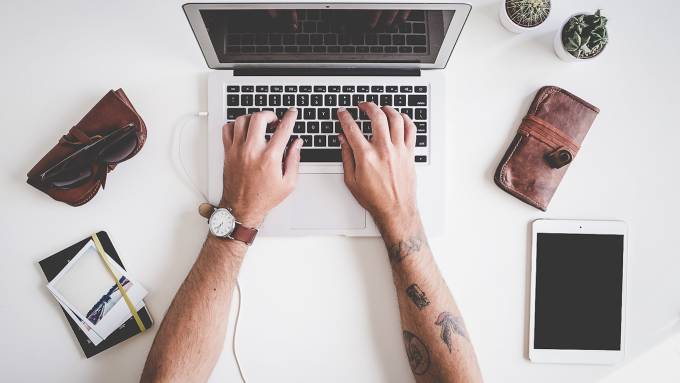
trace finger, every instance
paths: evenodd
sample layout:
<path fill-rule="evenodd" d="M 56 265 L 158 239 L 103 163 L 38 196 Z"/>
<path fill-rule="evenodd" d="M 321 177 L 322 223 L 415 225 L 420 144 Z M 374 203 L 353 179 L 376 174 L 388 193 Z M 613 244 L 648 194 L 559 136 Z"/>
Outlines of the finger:
<path fill-rule="evenodd" d="M 269 143 L 272 149 L 277 152 L 277 156 L 281 157 L 288 143 L 297 117 L 298 110 L 292 106 L 283 116 L 272 136 Z"/>
<path fill-rule="evenodd" d="M 297 31 L 299 27 L 298 20 L 298 14 L 297 10 L 285 10 L 287 11 L 282 11 L 283 20 L 284 24 L 291 32 L 295 32 Z"/>
<path fill-rule="evenodd" d="M 291 188 L 295 186 L 297 181 L 300 159 L 300 150 L 302 146 L 302 139 L 298 138 L 293 142 L 292 142 L 287 151 L 283 167 L 283 179 Z"/>
<path fill-rule="evenodd" d="M 361 131 L 349 112 L 344 108 L 338 108 L 337 115 L 342 127 L 344 135 L 347 140 L 353 151 L 358 152 L 362 151 L 369 145 L 368 143 L 362 134 Z"/>
<path fill-rule="evenodd" d="M 257 112 L 251 115 L 246 134 L 246 145 L 265 145 L 265 133 L 268 124 L 277 121 L 277 117 L 275 113 L 271 111 L 260 111 L 262 112 Z"/>
<path fill-rule="evenodd" d="M 371 10 L 373 11 L 369 11 L 368 18 L 368 24 L 369 30 L 370 30 L 374 29 L 377 25 L 383 11 L 379 10 Z"/>
<path fill-rule="evenodd" d="M 232 144 L 241 144 L 245 142 L 246 134 L 248 125 L 250 121 L 250 115 L 244 115 L 236 118 L 234 122 L 234 126 Z"/>
<path fill-rule="evenodd" d="M 345 184 L 349 186 L 354 184 L 355 178 L 355 161 L 353 152 L 344 135 L 340 133 L 339 138 L 341 145 L 341 151 L 343 166 L 344 174 L 344 178 Z"/>
<path fill-rule="evenodd" d="M 402 117 L 404 121 L 404 141 L 407 147 L 412 150 L 415 148 L 416 134 L 416 126 L 408 115 L 402 113 Z"/>
<path fill-rule="evenodd" d="M 396 22 L 400 24 L 403 24 L 408 18 L 410 16 L 411 10 L 403 10 L 401 11 L 400 11 L 396 18 Z"/>
<path fill-rule="evenodd" d="M 385 114 L 374 102 L 363 102 L 358 105 L 359 109 L 366 113 L 371 121 L 372 132 L 373 135 L 372 142 L 379 142 L 383 143 L 389 141 L 389 128 L 387 119 Z"/>
<path fill-rule="evenodd" d="M 215 207 L 208 203 L 201 203 L 199 206 L 198 210 L 200 215 L 205 218 L 210 218 L 211 215 Z"/>
<path fill-rule="evenodd" d="M 224 125 L 222 131 L 223 144 L 225 149 L 231 147 L 233 140 L 234 128 L 234 124 L 233 122 L 229 122 Z"/>
<path fill-rule="evenodd" d="M 404 121 L 402 117 L 393 107 L 389 106 L 384 106 L 382 109 L 386 116 L 388 120 L 389 124 L 389 129 L 391 138 L 391 142 L 395 145 L 402 144 L 404 143 Z"/>

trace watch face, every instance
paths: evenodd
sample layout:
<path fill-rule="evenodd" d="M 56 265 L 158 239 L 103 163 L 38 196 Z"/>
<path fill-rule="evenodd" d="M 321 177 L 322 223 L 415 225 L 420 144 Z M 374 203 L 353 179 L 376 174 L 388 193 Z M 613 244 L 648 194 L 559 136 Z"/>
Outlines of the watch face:
<path fill-rule="evenodd" d="M 209 220 L 209 228 L 212 234 L 219 237 L 225 237 L 229 235 L 233 232 L 235 225 L 235 220 L 232 214 L 226 209 L 221 208 L 216 210 L 211 216 Z"/>

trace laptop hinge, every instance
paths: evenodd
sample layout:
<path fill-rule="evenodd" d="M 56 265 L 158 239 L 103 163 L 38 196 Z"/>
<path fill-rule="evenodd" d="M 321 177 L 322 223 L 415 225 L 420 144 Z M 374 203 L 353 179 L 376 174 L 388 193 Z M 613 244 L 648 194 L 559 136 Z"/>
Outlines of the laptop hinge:
<path fill-rule="evenodd" d="M 300 67 L 286 68 L 258 68 L 249 67 L 245 68 L 234 68 L 234 76 L 397 76 L 401 77 L 406 76 L 420 76 L 421 72 L 419 68 L 304 68 Z"/>

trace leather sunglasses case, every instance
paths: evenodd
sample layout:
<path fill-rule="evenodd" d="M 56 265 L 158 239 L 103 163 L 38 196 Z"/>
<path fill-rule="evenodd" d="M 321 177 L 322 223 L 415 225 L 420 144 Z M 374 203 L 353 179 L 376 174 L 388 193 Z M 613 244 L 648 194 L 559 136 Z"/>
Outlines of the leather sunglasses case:
<path fill-rule="evenodd" d="M 101 188 L 105 187 L 107 174 L 115 168 L 116 164 L 92 163 L 92 174 L 85 182 L 72 188 L 58 188 L 43 184 L 39 179 L 39 175 L 93 140 L 119 129 L 131 123 L 138 127 L 137 133 L 137 144 L 133 151 L 125 160 L 135 156 L 145 143 L 147 132 L 145 124 L 131 103 L 122 89 L 110 91 L 74 126 L 59 141 L 28 173 L 28 183 L 47 194 L 54 199 L 68 204 L 72 206 L 80 206 L 91 200 Z"/>
<path fill-rule="evenodd" d="M 570 164 L 575 158 L 586 135 L 599 112 L 598 108 L 559 87 L 553 86 L 545 86 L 538 91 L 513 140 L 502 159 L 494 175 L 494 181 L 500 188 L 524 202 L 541 210 L 546 211 L 551 200 Z"/>

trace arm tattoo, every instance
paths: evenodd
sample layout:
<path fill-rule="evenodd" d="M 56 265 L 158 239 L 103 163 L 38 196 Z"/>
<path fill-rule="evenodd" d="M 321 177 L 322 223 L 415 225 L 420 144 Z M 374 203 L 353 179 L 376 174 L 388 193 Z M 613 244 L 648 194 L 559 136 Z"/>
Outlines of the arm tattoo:
<path fill-rule="evenodd" d="M 418 310 L 422 310 L 425 307 L 430 304 L 430 302 L 425 294 L 419 287 L 417 284 L 412 284 L 406 290 L 407 295 L 416 306 Z"/>
<path fill-rule="evenodd" d="M 415 375 L 422 375 L 427 371 L 430 365 L 430 355 L 428 350 L 422 341 L 414 334 L 408 331 L 403 331 L 403 338 L 409 363 L 412 370 Z"/>
<path fill-rule="evenodd" d="M 413 236 L 411 237 L 388 246 L 388 256 L 390 261 L 393 265 L 399 263 L 405 258 L 414 253 L 420 251 L 423 244 L 423 242 L 419 236 Z"/>
<path fill-rule="evenodd" d="M 461 317 L 454 316 L 448 312 L 442 312 L 438 317 L 434 324 L 441 326 L 441 331 L 440 336 L 442 340 L 446 345 L 450 353 L 452 350 L 452 333 L 455 333 L 464 338 L 468 339 L 463 322 Z"/>

